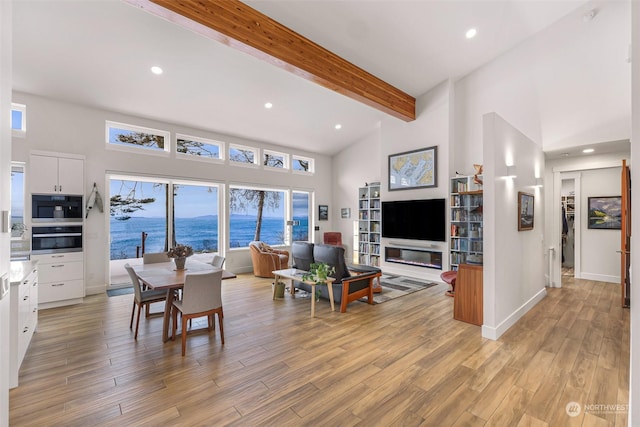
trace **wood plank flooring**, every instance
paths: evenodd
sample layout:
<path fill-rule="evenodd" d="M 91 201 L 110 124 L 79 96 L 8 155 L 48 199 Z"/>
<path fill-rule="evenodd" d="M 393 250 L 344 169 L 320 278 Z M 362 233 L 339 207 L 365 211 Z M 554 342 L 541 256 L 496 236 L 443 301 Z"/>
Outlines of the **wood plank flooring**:
<path fill-rule="evenodd" d="M 39 325 L 20 372 L 20 386 L 10 391 L 10 425 L 15 426 L 166 425 L 393 426 L 626 426 L 629 382 L 629 311 L 619 307 L 619 285 L 568 278 L 562 289 L 548 289 L 548 296 L 497 341 L 481 339 L 480 327 L 452 320 L 453 299 L 444 295 L 446 284 L 373 306 L 358 302 L 350 304 L 347 313 L 330 312 L 328 302 L 322 300 L 316 307 L 316 319 L 310 319 L 310 301 L 302 297 L 272 301 L 270 281 L 244 274 L 223 284 L 225 345 L 221 346 L 218 332 L 194 334 L 188 338 L 187 357 L 181 357 L 180 341 L 161 343 L 162 318 L 142 319 L 137 343 L 128 326 L 133 295 L 110 297 L 102 295 L 86 297 L 84 304 L 40 311 Z M 571 401 L 580 404 L 580 412 L 567 415 L 566 407 Z M 610 410 L 598 405 L 618 405 L 624 409 Z"/>

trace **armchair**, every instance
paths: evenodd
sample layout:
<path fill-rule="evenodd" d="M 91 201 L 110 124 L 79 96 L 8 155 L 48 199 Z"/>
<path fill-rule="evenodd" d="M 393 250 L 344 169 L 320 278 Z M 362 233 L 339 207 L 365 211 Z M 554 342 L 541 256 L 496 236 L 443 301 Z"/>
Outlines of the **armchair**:
<path fill-rule="evenodd" d="M 253 265 L 254 275 L 258 277 L 270 278 L 274 278 L 274 274 L 272 272 L 275 270 L 285 269 L 288 267 L 289 255 L 288 251 L 275 249 L 260 241 L 252 241 L 249 245 Z"/>

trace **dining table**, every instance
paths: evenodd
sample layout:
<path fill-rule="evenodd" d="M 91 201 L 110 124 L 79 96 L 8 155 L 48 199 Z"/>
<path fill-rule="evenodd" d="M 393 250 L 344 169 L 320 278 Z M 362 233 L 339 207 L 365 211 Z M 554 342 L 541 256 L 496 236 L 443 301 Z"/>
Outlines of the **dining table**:
<path fill-rule="evenodd" d="M 235 274 L 206 262 L 187 259 L 184 269 L 177 269 L 174 261 L 145 264 L 135 267 L 136 274 L 143 284 L 152 289 L 156 289 L 166 290 L 167 294 L 163 319 L 163 327 L 162 338 L 163 342 L 169 341 L 169 334 L 171 315 L 171 311 L 175 295 L 175 291 L 183 288 L 187 274 L 212 271 L 223 271 L 222 280 L 238 277 Z"/>

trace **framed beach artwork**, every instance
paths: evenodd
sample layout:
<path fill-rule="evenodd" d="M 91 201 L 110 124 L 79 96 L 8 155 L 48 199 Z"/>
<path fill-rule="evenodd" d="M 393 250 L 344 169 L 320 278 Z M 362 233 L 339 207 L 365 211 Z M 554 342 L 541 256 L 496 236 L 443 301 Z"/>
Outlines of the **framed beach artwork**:
<path fill-rule="evenodd" d="M 341 208 L 341 218 L 346 219 L 350 218 L 350 208 Z"/>
<path fill-rule="evenodd" d="M 534 195 L 522 192 L 518 192 L 518 231 L 533 230 L 534 226 Z"/>
<path fill-rule="evenodd" d="M 390 191 L 423 188 L 437 187 L 437 146 L 389 155 L 388 160 L 388 187 Z"/>
<path fill-rule="evenodd" d="M 604 197 L 588 197 L 588 229 L 606 229 L 621 230 L 621 215 L 622 211 L 621 196 L 606 196 Z"/>

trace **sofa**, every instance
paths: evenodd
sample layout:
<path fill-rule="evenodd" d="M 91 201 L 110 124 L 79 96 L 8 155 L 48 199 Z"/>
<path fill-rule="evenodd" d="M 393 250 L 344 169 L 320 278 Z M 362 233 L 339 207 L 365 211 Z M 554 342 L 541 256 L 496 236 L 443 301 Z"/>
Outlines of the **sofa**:
<path fill-rule="evenodd" d="M 273 248 L 265 243 L 260 241 L 252 241 L 249 245 L 252 261 L 254 275 L 258 277 L 271 278 L 275 277 L 273 273 L 274 270 L 279 270 L 288 268 L 289 256 L 289 252 Z"/>
<path fill-rule="evenodd" d="M 334 268 L 335 272 L 332 276 L 337 280 L 332 284 L 333 288 L 334 303 L 340 303 L 340 312 L 344 313 L 349 303 L 364 297 L 368 297 L 368 303 L 373 305 L 373 280 L 381 275 L 380 269 L 367 269 L 360 266 L 358 274 L 352 276 L 349 270 L 354 271 L 354 269 L 347 266 L 344 256 L 344 247 L 306 242 L 293 242 L 291 249 L 291 254 L 293 262 L 293 267 L 302 270 L 309 271 L 311 264 L 323 262 Z M 295 281 L 293 286 L 311 293 L 311 286 L 302 282 Z M 328 299 L 328 291 L 326 286 L 319 286 L 321 298 Z"/>

